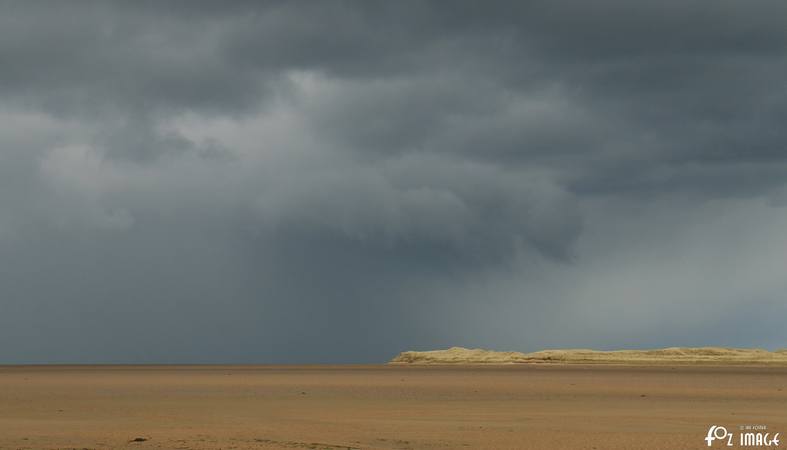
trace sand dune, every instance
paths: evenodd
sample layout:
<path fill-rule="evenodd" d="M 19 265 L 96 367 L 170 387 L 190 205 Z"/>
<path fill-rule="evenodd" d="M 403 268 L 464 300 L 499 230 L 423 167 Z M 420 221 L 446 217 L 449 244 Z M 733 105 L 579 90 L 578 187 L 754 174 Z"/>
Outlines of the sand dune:
<path fill-rule="evenodd" d="M 402 352 L 389 362 L 392 363 L 431 364 L 463 363 L 467 364 L 480 363 L 487 363 L 498 364 L 527 362 L 527 356 L 519 352 L 502 352 L 480 349 L 469 349 L 461 347 L 453 347 L 446 350 L 422 351 L 410 351 Z"/>
<path fill-rule="evenodd" d="M 608 363 L 631 364 L 694 363 L 743 364 L 787 364 L 787 349 L 780 349 L 773 352 L 761 349 L 747 349 L 712 347 L 691 348 L 681 347 L 647 350 L 629 350 L 601 351 L 586 349 L 566 349 L 544 350 L 531 353 L 509 352 L 502 352 L 480 349 L 470 349 L 459 347 L 454 347 L 444 350 L 402 352 L 389 362 L 393 364 L 503 364 L 526 363 Z"/>

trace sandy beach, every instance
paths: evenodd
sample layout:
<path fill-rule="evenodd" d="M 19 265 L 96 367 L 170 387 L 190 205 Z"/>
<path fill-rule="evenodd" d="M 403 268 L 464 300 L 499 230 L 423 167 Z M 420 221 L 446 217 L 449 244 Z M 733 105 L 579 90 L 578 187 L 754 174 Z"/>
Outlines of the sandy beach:
<path fill-rule="evenodd" d="M 563 365 L 465 366 L 379 366 L 0 366 L 0 449 L 265 449 L 294 448 L 331 449 L 445 449 L 468 448 L 505 449 L 582 449 L 649 448 L 693 449 L 705 447 L 704 438 L 710 425 L 722 425 L 733 431 L 742 425 L 766 425 L 771 432 L 787 432 L 787 367 L 720 367 L 670 366 L 648 367 Z"/>

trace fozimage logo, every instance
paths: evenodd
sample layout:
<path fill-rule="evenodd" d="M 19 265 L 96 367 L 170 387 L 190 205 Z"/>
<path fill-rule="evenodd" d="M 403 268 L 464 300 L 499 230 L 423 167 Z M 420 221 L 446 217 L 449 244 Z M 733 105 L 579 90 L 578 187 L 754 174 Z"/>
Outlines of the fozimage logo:
<path fill-rule="evenodd" d="M 733 447 L 733 446 L 750 447 L 774 447 L 779 445 L 779 432 L 772 435 L 767 430 L 767 426 L 763 425 L 740 425 L 737 440 L 734 433 L 729 431 L 723 426 L 712 425 L 708 430 L 705 440 L 708 447 L 712 447 L 715 441 L 719 441 L 722 446 Z"/>

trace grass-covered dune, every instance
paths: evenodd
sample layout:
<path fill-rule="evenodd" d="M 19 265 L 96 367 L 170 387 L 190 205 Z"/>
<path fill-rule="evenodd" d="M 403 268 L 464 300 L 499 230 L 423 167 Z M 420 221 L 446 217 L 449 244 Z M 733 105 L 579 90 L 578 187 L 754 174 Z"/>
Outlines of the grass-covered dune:
<path fill-rule="evenodd" d="M 567 349 L 545 350 L 530 353 L 510 352 L 502 352 L 480 349 L 470 349 L 459 347 L 454 347 L 444 350 L 420 351 L 404 351 L 390 361 L 391 364 L 504 364 L 527 363 L 577 363 L 581 364 L 598 363 L 621 364 L 781 364 L 787 365 L 787 349 L 772 351 L 760 349 L 748 349 L 713 347 L 689 348 L 681 347 L 647 350 L 625 350 L 601 351 L 586 349 Z"/>

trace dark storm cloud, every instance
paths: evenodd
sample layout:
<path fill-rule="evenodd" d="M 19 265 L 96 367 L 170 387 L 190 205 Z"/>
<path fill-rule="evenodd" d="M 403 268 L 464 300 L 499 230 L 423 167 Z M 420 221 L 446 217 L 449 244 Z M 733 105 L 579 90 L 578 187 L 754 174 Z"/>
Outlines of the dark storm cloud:
<path fill-rule="evenodd" d="M 781 1 L 583 2 L 72 2 L 4 2 L 0 7 L 0 291 L 0 341 L 23 343 L 0 347 L 0 360 L 16 361 L 375 361 L 406 347 L 460 344 L 532 349 L 543 346 L 678 345 L 670 335 L 693 345 L 717 343 L 738 313 L 752 322 L 777 313 L 781 275 L 769 269 L 786 261 L 762 241 L 780 242 L 787 177 L 787 29 L 782 24 L 787 8 Z M 765 330 L 741 332 L 739 345 L 774 345 L 785 336 Z M 739 272 L 718 261 L 734 257 L 749 269 Z M 743 301 L 754 301 L 758 309 L 745 310 Z"/>

